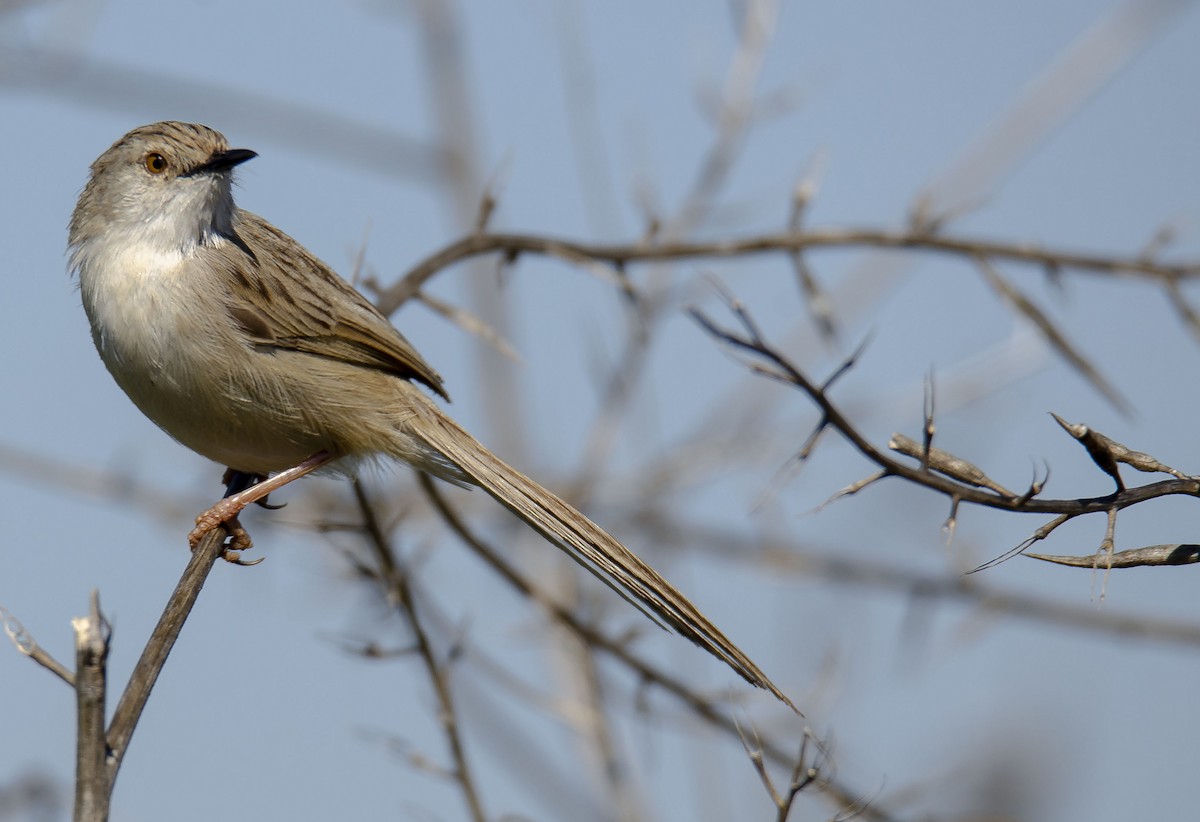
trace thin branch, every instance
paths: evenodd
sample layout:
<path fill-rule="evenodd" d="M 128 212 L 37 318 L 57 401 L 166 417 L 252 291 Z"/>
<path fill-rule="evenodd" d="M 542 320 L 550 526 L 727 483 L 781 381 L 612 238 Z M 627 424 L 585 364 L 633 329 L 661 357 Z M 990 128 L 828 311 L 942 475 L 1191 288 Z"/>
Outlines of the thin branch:
<path fill-rule="evenodd" d="M 678 217 L 664 228 L 666 235 L 673 238 L 687 235 L 702 223 L 710 213 L 719 193 L 726 183 L 736 160 L 740 154 L 756 112 L 754 95 L 776 26 L 779 0 L 748 0 L 743 4 L 744 14 L 738 21 L 738 42 L 720 93 L 711 106 L 717 126 L 715 140 L 699 165 L 699 171 L 686 195 Z"/>
<path fill-rule="evenodd" d="M 360 480 L 355 478 L 352 483 L 356 502 L 363 519 L 364 529 L 379 571 L 374 575 L 385 588 L 389 596 L 401 609 L 413 633 L 417 654 L 423 663 L 438 702 L 437 714 L 454 764 L 448 775 L 460 788 L 472 819 L 476 822 L 483 822 L 487 820 L 459 730 L 458 715 L 446 665 L 439 660 L 423 624 L 407 572 L 398 563 Z"/>
<path fill-rule="evenodd" d="M 418 301 L 449 322 L 467 333 L 477 337 L 513 362 L 520 363 L 521 357 L 509 341 L 495 329 L 473 313 L 434 296 L 424 291 L 420 291 L 414 297 Z"/>
<path fill-rule="evenodd" d="M 1013 557 L 1024 553 L 1032 545 L 1049 537 L 1052 532 L 1075 517 L 1070 514 L 1063 514 L 1038 527 L 1033 534 L 1008 551 L 970 570 L 967 574 L 972 574 L 995 567 Z M 1112 510 L 1106 508 L 1105 511 Z"/>
<path fill-rule="evenodd" d="M 107 764 L 109 784 L 113 785 L 137 724 L 148 700 L 150 693 L 181 630 L 195 603 L 211 569 L 225 550 L 224 542 L 228 535 L 224 527 L 219 527 L 207 534 L 192 552 L 190 559 L 131 675 L 129 682 L 121 696 L 109 726 L 107 735 L 110 754 Z"/>
<path fill-rule="evenodd" d="M 984 255 L 976 255 L 975 263 L 990 285 L 1013 310 L 1028 320 L 1039 332 L 1045 341 L 1075 370 L 1123 414 L 1128 417 L 1133 413 L 1132 405 L 1104 376 L 1094 364 L 1068 339 L 1066 335 L 1041 308 L 1000 273 Z"/>
<path fill-rule="evenodd" d="M 71 687 L 75 688 L 75 676 L 73 672 L 47 652 L 26 629 L 22 623 L 5 608 L 0 607 L 0 621 L 3 625 L 6 634 L 19 652 L 27 656 L 53 673 Z"/>
<path fill-rule="evenodd" d="M 754 745 L 750 743 L 745 734 L 739 727 L 739 737 L 745 751 L 777 811 L 776 822 L 786 822 L 797 795 L 808 786 L 820 784 L 821 770 L 818 760 L 827 757 L 827 752 L 820 740 L 808 733 L 803 736 L 800 747 L 790 774 L 789 786 L 782 792 L 777 789 L 764 760 L 761 742 L 757 729 L 752 729 L 754 734 Z M 808 749 L 811 742 L 817 749 L 817 756 L 810 762 Z"/>
<path fill-rule="evenodd" d="M 759 373 L 799 388 L 814 402 L 827 420 L 853 447 L 888 474 L 952 497 L 958 496 L 965 502 L 998 509 L 1028 513 L 1080 515 L 1125 508 L 1151 499 L 1173 495 L 1200 496 L 1200 478 L 1172 479 L 1148 484 L 1103 497 L 1070 499 L 1035 499 L 1030 494 L 1015 498 L 1000 496 L 990 490 L 983 490 L 893 459 L 870 443 L 833 403 L 822 389 L 810 381 L 798 368 L 751 331 L 746 335 L 722 329 L 697 309 L 691 309 L 690 314 L 710 334 L 730 346 L 765 360 L 772 367 L 759 369 Z"/>
<path fill-rule="evenodd" d="M 143 112 L 167 109 L 183 98 L 208 111 L 213 121 L 239 122 L 269 139 L 311 153 L 326 161 L 362 168 L 370 173 L 435 185 L 442 182 L 436 171 L 445 161 L 446 150 L 435 141 L 421 140 L 365 121 L 334 116 L 330 111 L 283 101 L 278 95 L 257 94 L 245 83 L 217 83 L 191 75 L 139 68 L 132 63 L 117 63 L 91 56 L 81 59 L 86 50 L 81 47 L 73 51 L 43 48 L 27 44 L 0 56 L 0 87 L 34 92 L 99 109 Z"/>
<path fill-rule="evenodd" d="M 860 248 L 891 249 L 937 252 L 965 258 L 985 257 L 992 260 L 1021 263 L 1041 268 L 1053 267 L 1097 274 L 1126 276 L 1167 285 L 1200 277 L 1200 262 L 1171 264 L 1137 255 L 1126 256 L 1091 254 L 1024 243 L 1009 243 L 962 235 L 931 234 L 909 231 L 828 227 L 797 232 L 787 231 L 709 241 L 675 241 L 659 243 L 602 244 L 518 233 L 487 233 L 467 235 L 426 257 L 391 286 L 380 291 L 376 305 L 388 315 L 413 296 L 433 276 L 454 264 L 482 255 L 502 253 L 511 261 L 524 254 L 554 257 L 572 264 L 603 262 L 617 269 L 631 264 L 705 258 L 728 258 L 770 253 L 796 253 L 808 250 Z"/>

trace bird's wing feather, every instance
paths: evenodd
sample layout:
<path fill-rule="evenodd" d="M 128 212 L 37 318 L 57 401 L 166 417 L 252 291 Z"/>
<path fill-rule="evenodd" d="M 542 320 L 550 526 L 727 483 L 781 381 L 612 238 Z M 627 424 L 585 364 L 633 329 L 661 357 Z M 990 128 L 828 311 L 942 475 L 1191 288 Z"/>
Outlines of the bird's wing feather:
<path fill-rule="evenodd" d="M 231 241 L 220 246 L 227 264 L 228 312 L 253 344 L 267 348 L 290 350 L 393 373 L 400 378 L 417 380 L 448 400 L 441 377 L 374 306 L 337 274 L 285 234 L 251 212 L 239 211 Z"/>

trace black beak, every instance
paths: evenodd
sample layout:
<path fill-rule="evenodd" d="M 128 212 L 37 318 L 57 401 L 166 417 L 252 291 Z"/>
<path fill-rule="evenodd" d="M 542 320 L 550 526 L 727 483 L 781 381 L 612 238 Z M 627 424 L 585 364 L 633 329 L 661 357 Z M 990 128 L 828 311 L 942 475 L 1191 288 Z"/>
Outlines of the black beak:
<path fill-rule="evenodd" d="M 209 173 L 218 173 L 227 171 L 240 164 L 258 156 L 256 152 L 246 149 L 232 149 L 215 153 L 204 163 L 180 175 L 186 177 Z"/>

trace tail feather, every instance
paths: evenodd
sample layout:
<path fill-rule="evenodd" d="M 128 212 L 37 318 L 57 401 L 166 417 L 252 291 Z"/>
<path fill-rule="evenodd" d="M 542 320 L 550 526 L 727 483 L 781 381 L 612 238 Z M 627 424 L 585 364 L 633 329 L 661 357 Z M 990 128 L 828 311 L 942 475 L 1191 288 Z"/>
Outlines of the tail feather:
<path fill-rule="evenodd" d="M 608 533 L 563 500 L 499 459 L 431 403 L 423 404 L 428 413 L 419 413 L 410 431 L 516 515 L 662 627 L 671 629 L 720 659 L 751 684 L 767 690 L 798 713 L 794 704 L 757 666 L 670 583 Z"/>

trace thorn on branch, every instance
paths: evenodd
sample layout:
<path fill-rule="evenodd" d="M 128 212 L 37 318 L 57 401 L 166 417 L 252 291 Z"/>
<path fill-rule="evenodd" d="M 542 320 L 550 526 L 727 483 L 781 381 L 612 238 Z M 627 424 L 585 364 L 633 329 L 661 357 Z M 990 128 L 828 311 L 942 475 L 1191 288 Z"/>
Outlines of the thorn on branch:
<path fill-rule="evenodd" d="M 856 494 L 870 485 L 891 475 L 888 470 L 882 470 L 848 485 L 838 490 L 822 503 L 809 513 L 818 513 L 839 499 Z"/>
<path fill-rule="evenodd" d="M 1020 506 L 1040 495 L 1050 477 L 1050 469 L 1048 463 L 1045 467 L 1045 474 L 1039 481 L 1036 468 L 1034 468 L 1034 473 L 1030 485 L 1024 494 L 1017 498 L 1016 503 Z"/>
<path fill-rule="evenodd" d="M 1173 566 L 1193 564 L 1200 562 L 1200 544 L 1159 544 L 1110 553 L 1102 550 L 1094 554 L 1086 556 L 1052 555 L 1029 553 L 1025 555 L 1032 558 L 1064 566 L 1100 569 L 1108 569 L 1150 566 Z"/>
<path fill-rule="evenodd" d="M 923 448 L 921 458 L 923 470 L 930 470 L 929 459 L 932 449 L 933 440 L 936 433 L 935 414 L 935 399 L 934 376 L 932 368 L 924 381 L 923 402 L 923 417 L 924 421 L 923 430 Z"/>
<path fill-rule="evenodd" d="M 1162 463 L 1147 453 L 1135 451 L 1120 443 L 1085 425 L 1077 423 L 1070 423 L 1054 413 L 1050 412 L 1059 425 L 1083 445 L 1097 466 L 1116 481 L 1118 491 L 1124 490 L 1117 463 L 1127 464 L 1139 471 L 1149 473 L 1166 473 L 1184 480 L 1191 478 L 1187 475 Z"/>
<path fill-rule="evenodd" d="M 621 296 L 628 306 L 638 306 L 639 300 L 638 294 L 628 273 L 627 267 L 624 261 L 618 261 L 613 264 L 613 267 Z"/>
<path fill-rule="evenodd" d="M 907 221 L 909 230 L 913 233 L 919 235 L 930 235 L 938 233 L 943 223 L 943 219 L 933 211 L 932 197 L 927 193 L 922 193 L 915 199 L 909 212 Z"/>
<path fill-rule="evenodd" d="M 481 235 L 486 232 L 498 204 L 498 191 L 502 189 L 506 183 L 511 166 L 512 156 L 510 152 L 503 158 L 482 192 L 477 210 L 474 226 L 474 235 Z"/>
<path fill-rule="evenodd" d="M 961 501 L 959 497 L 955 496 L 951 498 L 951 505 L 950 512 L 942 527 L 945 537 L 946 546 L 949 547 L 953 544 L 953 540 L 956 532 L 958 509 Z"/>
<path fill-rule="evenodd" d="M 1062 514 L 1040 527 L 1029 537 L 1007 552 L 966 572 L 968 575 L 992 568 L 1016 556 L 1024 553 L 1029 547 L 1046 538 L 1061 525 L 1079 515 L 1077 514 Z"/>
<path fill-rule="evenodd" d="M 931 469 L 951 478 L 974 486 L 988 489 L 1005 498 L 1015 499 L 1019 496 L 991 479 L 979 468 L 972 463 L 934 446 L 925 447 L 905 435 L 896 433 L 889 439 L 888 446 L 891 450 L 922 461 L 927 469 Z"/>
<path fill-rule="evenodd" d="M 485 190 L 482 194 L 478 208 L 474 225 L 474 233 L 478 235 L 485 232 L 497 205 L 497 201 L 490 190 Z"/>
<path fill-rule="evenodd" d="M 1175 242 L 1178 234 L 1177 226 L 1166 224 L 1157 229 L 1138 256 L 1139 261 L 1149 264 L 1153 264 L 1162 250 Z"/>
<path fill-rule="evenodd" d="M 1055 261 L 1047 261 L 1043 267 L 1043 272 L 1049 285 L 1054 288 L 1061 294 L 1064 290 L 1065 282 L 1063 269 L 1062 265 Z"/>

